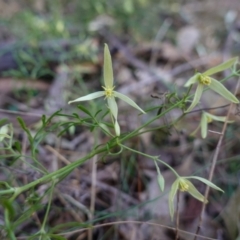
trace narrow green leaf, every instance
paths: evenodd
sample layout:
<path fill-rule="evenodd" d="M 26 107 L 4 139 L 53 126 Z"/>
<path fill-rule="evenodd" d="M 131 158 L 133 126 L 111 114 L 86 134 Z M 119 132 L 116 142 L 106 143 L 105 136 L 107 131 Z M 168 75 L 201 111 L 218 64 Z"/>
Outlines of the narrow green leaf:
<path fill-rule="evenodd" d="M 51 234 L 49 235 L 50 239 L 61 240 L 68 240 L 66 238 L 55 234 Z"/>
<path fill-rule="evenodd" d="M 201 134 L 202 138 L 206 138 L 208 129 L 208 120 L 206 115 L 204 111 L 202 114 L 200 125 L 201 125 Z"/>
<path fill-rule="evenodd" d="M 107 44 L 105 44 L 104 49 L 104 70 L 103 68 L 104 76 L 104 82 L 105 86 L 109 88 L 113 87 L 113 76 L 112 61 L 109 49 Z"/>
<path fill-rule="evenodd" d="M 92 114 L 83 106 L 82 105 L 78 105 L 78 108 L 86 114 L 92 118 Z"/>
<path fill-rule="evenodd" d="M 0 201 L 0 202 L 3 207 L 5 211 L 7 211 L 9 217 L 8 220 L 12 220 L 14 218 L 15 214 L 15 212 L 12 201 L 8 200 L 9 199 L 2 198 Z"/>
<path fill-rule="evenodd" d="M 215 79 L 211 78 L 211 85 L 210 83 L 209 88 L 216 92 L 222 96 L 226 99 L 230 101 L 235 103 L 239 103 L 239 101 L 230 91 L 226 89 L 224 85 Z"/>
<path fill-rule="evenodd" d="M 102 109 L 100 109 L 95 113 L 94 117 L 96 118 L 99 113 L 102 112 Z"/>
<path fill-rule="evenodd" d="M 42 115 L 42 118 L 41 118 L 43 126 L 45 126 L 46 122 L 46 115 Z"/>
<path fill-rule="evenodd" d="M 204 183 L 212 188 L 216 189 L 216 190 L 224 192 L 221 188 L 218 187 L 214 184 L 208 180 L 204 178 L 195 176 L 189 176 L 191 177 L 186 177 L 184 178 L 191 179 L 196 179 Z"/>
<path fill-rule="evenodd" d="M 114 91 L 114 96 L 118 97 L 119 98 L 127 103 L 133 107 L 137 109 L 143 113 L 144 114 L 146 114 L 144 110 L 143 110 L 131 99 L 125 95 L 118 92 Z"/>
<path fill-rule="evenodd" d="M 238 61 L 238 57 L 234 57 L 236 58 L 233 58 L 219 65 L 212 68 L 211 68 L 203 73 L 203 75 L 209 76 L 222 71 L 229 68 L 237 61 Z"/>
<path fill-rule="evenodd" d="M 192 110 L 199 102 L 202 95 L 203 90 L 204 86 L 203 84 L 198 84 L 196 91 L 194 95 L 194 98 L 191 104 L 187 110 L 184 112 L 188 112 Z"/>
<path fill-rule="evenodd" d="M 185 179 L 186 182 L 189 187 L 188 191 L 190 195 L 191 195 L 195 198 L 202 202 L 206 203 L 208 202 L 206 198 L 205 200 L 205 198 L 195 187 L 191 182 Z"/>
<path fill-rule="evenodd" d="M 110 131 L 106 125 L 102 123 L 99 123 L 100 129 L 101 127 L 104 131 L 106 133 L 110 136 L 112 136 L 112 135 Z"/>
<path fill-rule="evenodd" d="M 8 121 L 8 119 L 6 118 L 4 118 L 0 120 L 0 126 L 5 125 Z"/>
<path fill-rule="evenodd" d="M 31 132 L 29 130 L 26 126 L 24 121 L 21 117 L 17 117 L 17 119 L 19 123 L 23 130 L 27 133 L 29 142 L 32 144 L 33 144 L 33 137 L 31 136 Z"/>
<path fill-rule="evenodd" d="M 198 83 L 199 78 L 201 74 L 199 73 L 197 73 L 192 77 L 185 83 L 184 87 L 188 87 L 193 84 L 196 83 Z"/>
<path fill-rule="evenodd" d="M 22 153 L 22 147 L 20 142 L 19 141 L 15 141 L 13 145 L 14 150 L 15 149 L 20 153 Z"/>
<path fill-rule="evenodd" d="M 174 183 L 172 185 L 169 195 L 169 208 L 171 220 L 173 220 L 174 212 L 174 199 L 178 189 L 179 179 L 176 179 Z"/>
<path fill-rule="evenodd" d="M 70 104 L 74 102 L 87 101 L 95 99 L 101 97 L 105 95 L 105 92 L 103 91 L 97 91 L 99 92 L 95 92 L 82 97 L 76 99 L 68 102 L 68 104 Z"/>

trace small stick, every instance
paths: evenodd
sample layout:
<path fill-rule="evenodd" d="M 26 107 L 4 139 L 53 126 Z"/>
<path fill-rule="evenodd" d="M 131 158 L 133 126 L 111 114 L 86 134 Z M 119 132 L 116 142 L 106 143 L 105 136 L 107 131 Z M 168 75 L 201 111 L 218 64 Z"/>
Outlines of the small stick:
<path fill-rule="evenodd" d="M 223 126 L 221 134 L 219 138 L 218 142 L 213 158 L 211 168 L 209 174 L 208 180 L 211 181 L 213 181 L 212 180 L 218 157 L 221 147 L 225 132 L 228 124 L 228 120 L 233 106 L 233 103 L 231 103 L 227 114 L 226 119 Z M 203 220 L 203 216 L 205 211 L 206 205 L 204 202 L 202 205 L 201 213 L 199 219 L 198 228 L 197 226 L 196 234 L 194 238 L 194 240 L 197 240 L 198 233 L 200 232 L 201 227 Z M 205 199 L 207 199 L 209 194 L 210 187 L 207 184 L 204 196 Z M 235 95 L 237 94 L 239 87 L 239 79 L 235 90 Z"/>

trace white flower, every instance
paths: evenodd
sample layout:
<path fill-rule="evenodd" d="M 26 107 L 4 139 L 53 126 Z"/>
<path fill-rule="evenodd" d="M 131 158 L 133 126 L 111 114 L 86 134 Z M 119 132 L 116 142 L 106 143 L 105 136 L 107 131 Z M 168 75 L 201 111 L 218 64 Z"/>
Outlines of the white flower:
<path fill-rule="evenodd" d="M 135 102 L 125 95 L 122 94 L 114 90 L 115 86 L 113 84 L 113 75 L 112 62 L 110 52 L 107 44 L 105 44 L 104 51 L 104 67 L 103 71 L 104 75 L 104 85 L 106 86 L 103 86 L 104 91 L 100 91 L 93 93 L 87 95 L 68 102 L 70 104 L 74 102 L 87 101 L 97 98 L 105 96 L 105 99 L 107 99 L 107 104 L 110 110 L 110 111 L 114 118 L 114 126 L 116 134 L 118 137 L 120 134 L 120 129 L 119 125 L 117 121 L 118 113 L 118 107 L 116 102 L 115 97 L 119 98 L 140 111 L 145 114 L 145 113 Z"/>

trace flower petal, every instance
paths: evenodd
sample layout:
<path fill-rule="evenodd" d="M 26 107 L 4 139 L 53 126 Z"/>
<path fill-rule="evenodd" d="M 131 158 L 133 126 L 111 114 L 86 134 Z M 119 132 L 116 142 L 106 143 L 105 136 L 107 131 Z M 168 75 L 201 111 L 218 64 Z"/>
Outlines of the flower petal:
<path fill-rule="evenodd" d="M 111 98 L 107 98 L 108 106 L 113 116 L 115 121 L 117 121 L 118 111 L 118 107 L 114 97 L 109 97 Z"/>
<path fill-rule="evenodd" d="M 196 179 L 204 183 L 210 187 L 216 189 L 216 190 L 224 192 L 221 188 L 218 187 L 214 184 L 208 180 L 204 178 L 195 176 L 190 176 L 192 177 L 186 177 L 184 178 L 191 179 Z"/>
<path fill-rule="evenodd" d="M 98 92 L 92 93 L 82 97 L 76 99 L 72 101 L 69 101 L 68 104 L 70 104 L 74 102 L 86 101 L 93 100 L 93 99 L 101 97 L 105 95 L 105 92 L 104 91 L 100 91 Z"/>
<path fill-rule="evenodd" d="M 191 104 L 187 110 L 184 112 L 188 112 L 190 111 L 199 103 L 203 90 L 204 85 L 202 84 L 198 84 L 194 97 L 194 98 Z"/>
<path fill-rule="evenodd" d="M 158 184 L 162 192 L 164 191 L 165 181 L 165 180 L 162 175 L 161 172 L 159 175 L 158 173 L 157 182 L 158 180 Z"/>
<path fill-rule="evenodd" d="M 112 62 L 110 52 L 107 44 L 105 44 L 104 51 L 104 70 L 103 68 L 104 75 L 104 83 L 107 88 L 109 88 L 113 87 L 113 75 Z"/>
<path fill-rule="evenodd" d="M 202 202 L 207 203 L 208 201 L 195 187 L 191 182 L 186 179 L 185 180 L 186 182 L 189 187 L 188 191 L 190 195 L 191 195 L 195 198 Z"/>
<path fill-rule="evenodd" d="M 213 115 L 209 113 L 205 112 L 206 115 L 216 121 L 225 122 L 226 120 L 226 116 L 219 116 Z M 231 123 L 235 121 L 233 121 L 229 120 L 226 122 Z"/>
<path fill-rule="evenodd" d="M 173 220 L 174 212 L 174 199 L 178 189 L 179 182 L 179 178 L 178 177 L 172 185 L 169 195 L 169 208 L 171 219 L 172 220 Z"/>
<path fill-rule="evenodd" d="M 144 114 L 146 114 L 146 112 L 139 107 L 134 101 L 125 95 L 118 92 L 114 91 L 114 96 L 117 97 L 126 102 L 133 107 L 137 109 L 143 113 Z"/>
<path fill-rule="evenodd" d="M 216 92 L 228 100 L 235 103 L 239 103 L 239 101 L 230 91 L 226 89 L 224 85 L 215 79 L 211 78 L 211 82 L 209 86 L 212 90 Z"/>
<path fill-rule="evenodd" d="M 120 127 L 117 120 L 115 120 L 114 128 L 115 130 L 116 136 L 120 136 Z"/>
<path fill-rule="evenodd" d="M 202 113 L 201 121 L 200 126 L 201 124 L 201 132 L 202 138 L 206 138 L 208 129 L 208 123 L 207 114 L 206 116 L 205 112 Z"/>
<path fill-rule="evenodd" d="M 231 67 L 238 59 L 238 57 L 234 57 L 236 58 L 233 58 L 219 65 L 212 68 L 211 68 L 203 73 L 203 75 L 209 76 L 222 71 Z"/>
<path fill-rule="evenodd" d="M 199 78 L 201 74 L 199 73 L 197 73 L 187 81 L 184 86 L 187 87 L 188 87 L 193 84 L 198 82 Z"/>
<path fill-rule="evenodd" d="M 9 125 L 8 124 L 3 126 L 0 128 L 0 142 L 4 140 L 4 138 L 12 138 L 7 134 L 9 131 L 9 126 L 8 128 Z"/>

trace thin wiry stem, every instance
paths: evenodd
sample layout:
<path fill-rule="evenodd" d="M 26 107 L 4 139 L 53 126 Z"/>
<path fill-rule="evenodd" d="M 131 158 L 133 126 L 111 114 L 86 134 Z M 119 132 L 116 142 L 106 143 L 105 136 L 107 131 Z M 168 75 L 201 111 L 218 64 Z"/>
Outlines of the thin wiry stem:
<path fill-rule="evenodd" d="M 160 224 L 151 222 L 147 222 L 137 221 L 127 220 L 129 221 L 119 221 L 106 223 L 94 225 L 91 225 L 88 227 L 75 230 L 64 233 L 60 233 L 57 235 L 62 236 L 69 237 L 73 235 L 74 234 L 86 231 L 90 228 L 94 229 L 97 228 L 109 226 L 124 224 L 131 224 L 129 223 L 136 224 L 147 224 L 147 225 L 159 227 L 172 230 L 176 230 L 176 228 L 175 228 Z M 190 236 L 195 236 L 195 234 L 193 233 L 182 230 L 179 229 L 179 232 L 186 234 Z M 212 240 L 216 240 L 218 239 L 198 235 L 201 239 Z M 21 236 L 23 237 L 18 237 L 18 240 L 24 240 L 29 238 L 29 236 Z"/>
<path fill-rule="evenodd" d="M 228 120 L 230 116 L 232 108 L 234 103 L 231 103 L 227 114 L 226 119 L 223 126 L 216 148 L 213 158 L 211 168 L 209 174 L 208 180 L 211 181 L 213 181 L 212 180 L 218 157 L 221 147 L 226 129 L 228 124 Z M 201 213 L 199 219 L 198 228 L 197 226 L 196 234 L 194 238 L 194 240 L 197 240 L 198 235 L 200 231 L 203 220 L 203 216 L 205 211 L 206 205 L 204 202 L 202 205 Z M 204 196 L 205 199 L 207 199 L 209 194 L 210 187 L 207 184 Z M 238 91 L 240 85 L 240 80 L 239 78 L 234 94 L 236 95 Z"/>

